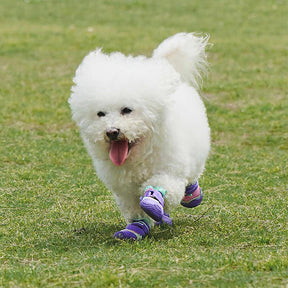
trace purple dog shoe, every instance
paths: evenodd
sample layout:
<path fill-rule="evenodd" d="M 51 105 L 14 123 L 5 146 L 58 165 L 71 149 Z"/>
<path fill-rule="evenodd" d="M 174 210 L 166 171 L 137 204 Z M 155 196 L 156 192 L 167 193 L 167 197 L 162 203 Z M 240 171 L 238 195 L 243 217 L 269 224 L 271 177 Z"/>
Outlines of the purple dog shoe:
<path fill-rule="evenodd" d="M 165 223 L 171 225 L 172 225 L 172 221 L 168 214 L 164 212 L 164 196 L 167 192 L 166 190 L 160 187 L 158 187 L 148 186 L 147 188 L 146 186 L 144 197 L 140 197 L 140 205 L 144 212 L 148 215 L 154 220 L 156 221 L 156 225 L 159 225 Z"/>
<path fill-rule="evenodd" d="M 186 187 L 185 195 L 182 199 L 180 203 L 181 203 L 181 205 L 187 208 L 193 208 L 197 206 L 202 202 L 203 196 L 203 192 L 198 183 L 198 181 L 197 180 L 195 184 L 191 184 Z"/>
<path fill-rule="evenodd" d="M 141 219 L 142 220 L 137 220 L 133 221 L 130 225 L 129 223 L 126 228 L 122 230 L 117 232 L 114 234 L 114 238 L 124 240 L 130 240 L 128 239 L 135 240 L 141 240 L 145 238 L 149 233 L 150 229 L 150 226 L 147 220 Z"/>
<path fill-rule="evenodd" d="M 172 220 L 169 215 L 169 214 L 164 212 L 164 213 L 161 220 L 156 222 L 155 221 L 155 225 L 159 226 L 163 224 L 173 225 L 172 224 Z"/>

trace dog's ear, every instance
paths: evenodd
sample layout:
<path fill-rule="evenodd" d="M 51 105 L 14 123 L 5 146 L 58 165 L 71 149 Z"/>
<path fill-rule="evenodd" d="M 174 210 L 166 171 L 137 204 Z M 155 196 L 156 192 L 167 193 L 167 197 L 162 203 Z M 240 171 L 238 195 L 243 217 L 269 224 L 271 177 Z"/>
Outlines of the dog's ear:
<path fill-rule="evenodd" d="M 153 54 L 153 58 L 165 58 L 174 68 L 181 76 L 182 81 L 190 82 L 195 88 L 199 88 L 202 83 L 202 76 L 207 73 L 207 65 L 205 50 L 209 39 L 209 35 L 200 36 L 190 33 L 179 33 L 165 40 L 154 50 Z"/>

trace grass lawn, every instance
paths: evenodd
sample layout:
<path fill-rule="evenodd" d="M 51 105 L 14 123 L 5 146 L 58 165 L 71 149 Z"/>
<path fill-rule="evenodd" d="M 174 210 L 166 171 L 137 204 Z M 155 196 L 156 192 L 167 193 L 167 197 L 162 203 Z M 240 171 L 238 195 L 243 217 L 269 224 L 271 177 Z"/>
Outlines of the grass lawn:
<path fill-rule="evenodd" d="M 288 168 L 288 42 L 287 1 L 281 0 L 254 1 L 172 0 L 96 0 L 1 0 L 0 5 L 0 156 L 0 287 L 220 287 L 287 287 L 288 283 Z M 102 46 L 106 52 L 120 50 L 125 53 L 151 55 L 152 50 L 165 38 L 181 31 L 192 31 L 209 33 L 214 46 L 209 50 L 210 76 L 205 82 L 203 94 L 212 130 L 212 149 L 205 173 L 200 181 L 205 193 L 203 204 L 191 211 L 180 207 L 172 212 L 174 226 L 154 229 L 149 238 L 137 243 L 114 241 L 111 236 L 125 225 L 111 194 L 97 178 L 76 127 L 72 121 L 67 101 L 75 70 L 85 55 L 96 47 Z"/>

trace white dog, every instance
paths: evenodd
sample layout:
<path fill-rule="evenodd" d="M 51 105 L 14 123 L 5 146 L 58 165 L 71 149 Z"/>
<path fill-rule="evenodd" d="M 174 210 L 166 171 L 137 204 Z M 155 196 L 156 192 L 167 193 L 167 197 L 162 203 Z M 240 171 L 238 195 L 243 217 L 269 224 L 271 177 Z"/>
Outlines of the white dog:
<path fill-rule="evenodd" d="M 87 55 L 77 70 L 69 101 L 74 119 L 79 127 L 85 145 L 92 159 L 98 176 L 114 194 L 118 206 L 128 223 L 126 228 L 115 233 L 114 237 L 121 239 L 142 239 L 147 235 L 154 223 L 172 223 L 167 210 L 180 203 L 189 208 L 199 205 L 203 197 L 203 193 L 197 181 L 203 171 L 210 147 L 210 131 L 204 105 L 197 91 L 202 81 L 201 77 L 207 66 L 205 52 L 209 36 L 199 37 L 193 34 L 179 33 L 167 39 L 154 51 L 152 58 L 125 56 L 118 52 L 106 55 L 99 48 Z"/>

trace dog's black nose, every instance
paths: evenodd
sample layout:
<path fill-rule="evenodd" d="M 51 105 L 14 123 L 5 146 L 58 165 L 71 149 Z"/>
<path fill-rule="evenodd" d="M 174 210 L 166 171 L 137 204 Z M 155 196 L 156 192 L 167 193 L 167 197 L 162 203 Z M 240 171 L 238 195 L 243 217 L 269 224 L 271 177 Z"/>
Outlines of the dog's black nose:
<path fill-rule="evenodd" d="M 115 128 L 111 128 L 107 130 L 106 133 L 107 137 L 111 140 L 112 140 L 112 141 L 117 139 L 120 133 L 120 129 Z"/>

